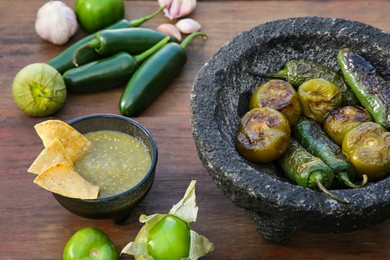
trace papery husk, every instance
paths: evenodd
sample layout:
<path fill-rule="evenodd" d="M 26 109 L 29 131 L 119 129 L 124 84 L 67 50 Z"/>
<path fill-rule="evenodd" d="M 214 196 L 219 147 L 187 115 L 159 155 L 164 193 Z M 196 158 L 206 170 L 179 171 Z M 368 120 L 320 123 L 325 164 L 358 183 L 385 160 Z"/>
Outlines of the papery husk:
<path fill-rule="evenodd" d="M 137 235 L 134 241 L 129 243 L 122 249 L 121 254 L 135 255 L 134 256 L 136 260 L 153 260 L 154 258 L 148 254 L 147 244 L 149 235 L 149 233 L 157 223 L 167 215 L 173 215 L 188 223 L 195 222 L 197 218 L 198 208 L 196 205 L 195 187 L 196 181 L 192 180 L 190 184 L 181 200 L 170 209 L 169 214 L 154 214 L 149 216 L 142 214 L 138 220 L 144 225 Z M 189 256 L 182 260 L 195 260 L 214 250 L 214 245 L 205 237 L 190 229 L 190 238 L 191 240 Z"/>

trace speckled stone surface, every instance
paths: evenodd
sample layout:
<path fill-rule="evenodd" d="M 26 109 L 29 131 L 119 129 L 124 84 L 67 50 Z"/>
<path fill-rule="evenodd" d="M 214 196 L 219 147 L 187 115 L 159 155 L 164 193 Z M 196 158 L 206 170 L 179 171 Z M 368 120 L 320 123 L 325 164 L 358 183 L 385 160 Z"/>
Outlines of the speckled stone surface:
<path fill-rule="evenodd" d="M 258 231 L 265 239 L 279 243 L 285 242 L 298 230 L 323 233 L 338 233 L 354 231 L 382 222 L 390 217 L 390 178 L 369 184 L 364 188 L 357 189 L 333 190 L 336 195 L 351 201 L 349 205 L 340 204 L 321 193 L 297 186 L 286 179 L 278 166 L 274 163 L 264 164 L 250 164 L 238 154 L 234 145 L 239 118 L 246 112 L 249 98 L 253 90 L 266 80 L 251 76 L 246 71 L 273 72 L 278 70 L 288 61 L 294 59 L 303 59 L 317 62 L 337 69 L 336 55 L 340 48 L 347 47 L 369 60 L 388 80 L 390 76 L 390 36 L 376 28 L 355 21 L 315 17 L 303 17 L 275 21 L 263 24 L 241 33 L 221 47 L 219 51 L 210 58 L 200 71 L 194 83 L 190 105 L 193 134 L 200 159 L 211 177 L 226 196 L 230 198 L 235 205 L 244 209 L 253 221 Z"/>

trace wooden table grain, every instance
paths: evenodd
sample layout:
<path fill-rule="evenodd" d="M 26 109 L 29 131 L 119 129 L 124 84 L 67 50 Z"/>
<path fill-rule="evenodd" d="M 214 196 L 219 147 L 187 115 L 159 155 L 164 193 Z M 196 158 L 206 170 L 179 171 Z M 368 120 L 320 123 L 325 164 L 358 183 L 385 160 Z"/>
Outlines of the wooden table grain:
<path fill-rule="evenodd" d="M 138 220 L 140 214 L 165 213 L 181 198 L 191 180 L 197 180 L 196 192 L 199 209 L 198 221 L 192 225 L 193 229 L 209 238 L 215 245 L 215 250 L 202 259 L 390 259 L 390 221 L 355 232 L 342 234 L 317 234 L 298 232 L 286 245 L 277 245 L 264 240 L 256 231 L 253 225 L 242 209 L 235 207 L 215 185 L 201 164 L 192 138 L 189 114 L 190 95 L 195 76 L 204 63 L 224 44 L 240 32 L 260 24 L 277 19 L 306 16 L 319 16 L 350 19 L 369 24 L 390 33 L 390 1 L 335 1 L 198 1 L 198 5 L 191 17 L 200 22 L 208 36 L 208 40 L 196 39 L 187 48 L 188 61 L 183 70 L 161 96 L 143 113 L 134 119 L 145 125 L 158 142 L 159 154 L 155 183 L 147 197 L 134 211 L 125 224 L 117 225 L 110 220 L 94 220 L 79 217 L 68 212 L 57 203 L 51 194 L 33 184 L 34 176 L 26 171 L 43 147 L 33 128 L 36 123 L 53 118 L 66 121 L 79 116 L 95 113 L 118 113 L 118 101 L 122 91 L 122 87 L 100 93 L 83 95 L 69 94 L 65 106 L 52 117 L 35 118 L 25 115 L 14 103 L 11 88 L 14 77 L 21 68 L 31 63 L 45 62 L 63 50 L 65 46 L 55 46 L 40 39 L 35 32 L 34 25 L 37 9 L 46 2 L 42 0 L 16 0 L 10 1 L 0 0 L 0 198 L 0 259 L 61 259 L 63 247 L 71 235 L 80 228 L 91 226 L 100 228 L 107 233 L 120 250 L 134 239 L 141 225 Z M 158 7 L 157 1 L 126 1 L 126 18 L 133 19 L 150 13 Z M 143 25 L 151 29 L 168 20 L 161 15 Z M 80 29 L 70 43 L 84 36 Z M 73 6 L 75 1 L 65 0 L 68 5 Z M 127 256 L 121 259 L 133 259 Z"/>

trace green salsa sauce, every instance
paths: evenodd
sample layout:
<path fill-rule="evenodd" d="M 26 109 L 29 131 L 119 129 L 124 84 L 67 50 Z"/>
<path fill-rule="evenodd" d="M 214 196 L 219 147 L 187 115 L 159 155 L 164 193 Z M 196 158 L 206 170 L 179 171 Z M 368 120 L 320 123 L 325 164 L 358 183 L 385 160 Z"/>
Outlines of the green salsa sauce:
<path fill-rule="evenodd" d="M 148 172 L 151 166 L 151 157 L 147 149 L 144 144 L 134 137 L 118 131 L 105 130 L 101 131 L 97 131 L 84 134 L 92 143 L 90 150 L 84 158 L 77 162 L 75 166 L 77 171 L 89 182 L 100 187 L 99 197 L 105 197 L 115 195 L 125 191 L 133 187 L 141 181 Z"/>

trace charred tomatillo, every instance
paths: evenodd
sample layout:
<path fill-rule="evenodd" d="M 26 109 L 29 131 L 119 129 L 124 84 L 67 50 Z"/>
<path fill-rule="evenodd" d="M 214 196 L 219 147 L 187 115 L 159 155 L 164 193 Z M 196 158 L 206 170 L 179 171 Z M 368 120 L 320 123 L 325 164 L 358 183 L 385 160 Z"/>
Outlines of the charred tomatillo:
<path fill-rule="evenodd" d="M 88 227 L 79 230 L 70 238 L 65 246 L 63 253 L 63 260 L 77 260 L 81 259 L 90 260 L 115 260 L 119 259 L 119 252 L 115 246 L 109 238 L 101 229 Z"/>
<path fill-rule="evenodd" d="M 85 31 L 90 33 L 95 32 L 108 26 L 124 18 L 125 11 L 123 0 L 77 0 L 75 4 L 75 12 L 80 25 Z"/>
<path fill-rule="evenodd" d="M 171 215 L 166 215 L 160 222 L 156 224 L 150 232 L 148 242 L 147 241 L 148 253 L 156 260 L 166 259 L 173 260 L 179 260 L 188 257 L 190 248 L 190 229 L 188 223 L 175 216 Z"/>

